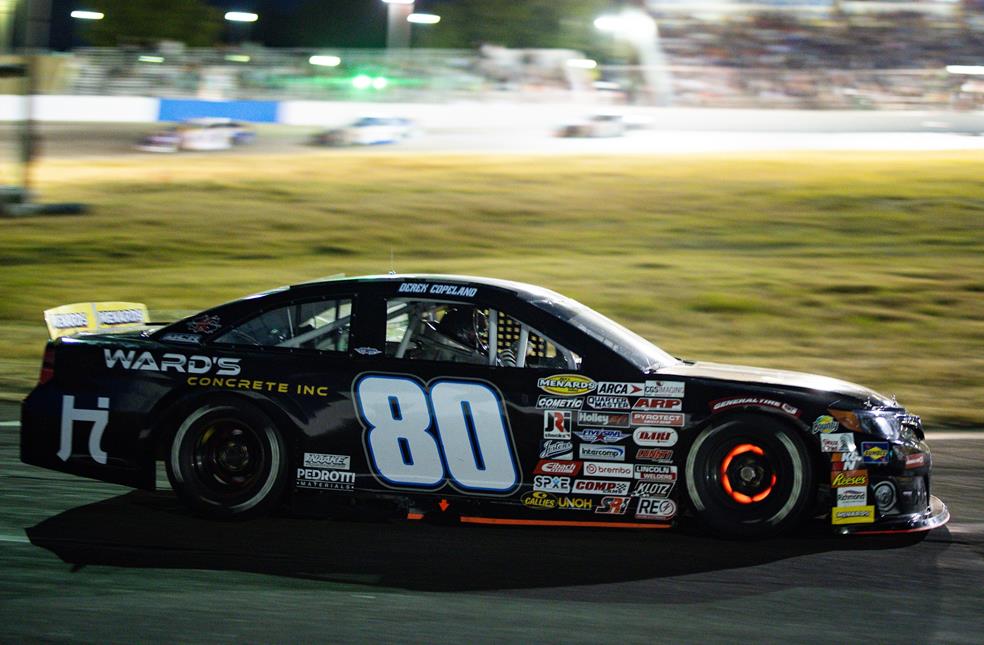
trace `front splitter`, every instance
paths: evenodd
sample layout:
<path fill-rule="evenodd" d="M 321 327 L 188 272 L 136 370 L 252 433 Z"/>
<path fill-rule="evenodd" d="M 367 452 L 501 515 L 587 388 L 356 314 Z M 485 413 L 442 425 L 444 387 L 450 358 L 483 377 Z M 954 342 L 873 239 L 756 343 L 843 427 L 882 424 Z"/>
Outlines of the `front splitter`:
<path fill-rule="evenodd" d="M 930 502 L 929 509 L 924 513 L 882 518 L 877 523 L 862 525 L 856 525 L 837 527 L 837 533 L 844 535 L 878 535 L 911 533 L 927 531 L 937 528 L 946 524 L 951 517 L 947 507 L 938 497 L 930 496 Z"/>

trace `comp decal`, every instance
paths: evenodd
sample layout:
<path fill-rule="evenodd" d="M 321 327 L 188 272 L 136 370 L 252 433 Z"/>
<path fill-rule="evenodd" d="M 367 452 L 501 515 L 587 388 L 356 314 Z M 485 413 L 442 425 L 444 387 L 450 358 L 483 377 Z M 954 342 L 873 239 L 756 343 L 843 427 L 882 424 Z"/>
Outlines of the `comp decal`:
<path fill-rule="evenodd" d="M 409 375 L 375 374 L 362 374 L 353 382 L 352 395 L 357 415 L 365 430 L 363 438 L 369 466 L 380 482 L 389 487 L 437 490 L 448 484 L 461 491 L 481 495 L 506 495 L 515 491 L 521 483 L 515 450 L 501 394 L 494 386 L 483 381 L 438 378 L 425 385 L 418 379 Z"/>

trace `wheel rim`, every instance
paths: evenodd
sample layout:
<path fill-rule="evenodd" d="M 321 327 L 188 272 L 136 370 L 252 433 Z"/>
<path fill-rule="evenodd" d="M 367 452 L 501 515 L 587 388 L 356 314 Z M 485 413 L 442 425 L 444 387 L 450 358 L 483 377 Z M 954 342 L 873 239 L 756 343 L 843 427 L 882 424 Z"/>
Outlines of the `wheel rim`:
<path fill-rule="evenodd" d="M 735 502 L 746 505 L 762 502 L 772 493 L 777 481 L 777 476 L 765 450 L 755 443 L 743 443 L 734 447 L 721 459 L 718 471 L 719 481 L 726 494 Z"/>
<path fill-rule="evenodd" d="M 254 428 L 238 419 L 218 419 L 204 427 L 192 447 L 191 464 L 197 480 L 216 495 L 223 497 L 237 496 L 252 490 L 263 475 L 268 458 L 261 436 Z"/>

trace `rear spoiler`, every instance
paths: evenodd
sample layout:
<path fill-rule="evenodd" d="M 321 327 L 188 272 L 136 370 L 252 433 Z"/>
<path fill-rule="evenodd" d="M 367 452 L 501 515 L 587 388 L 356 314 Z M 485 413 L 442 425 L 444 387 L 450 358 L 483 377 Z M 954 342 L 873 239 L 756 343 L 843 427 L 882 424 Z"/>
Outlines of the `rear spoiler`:
<path fill-rule="evenodd" d="M 83 332 L 90 332 L 132 328 L 147 324 L 149 320 L 149 311 L 143 303 L 121 302 L 97 302 L 95 303 L 77 303 L 64 305 L 44 311 L 45 322 L 51 339 Z"/>

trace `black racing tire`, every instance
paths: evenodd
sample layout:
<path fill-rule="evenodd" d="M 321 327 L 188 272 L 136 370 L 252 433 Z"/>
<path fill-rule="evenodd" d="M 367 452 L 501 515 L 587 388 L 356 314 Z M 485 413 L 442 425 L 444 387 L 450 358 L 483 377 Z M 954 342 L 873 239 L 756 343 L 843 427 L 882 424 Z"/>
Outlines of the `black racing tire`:
<path fill-rule="evenodd" d="M 816 486 L 812 463 L 806 443 L 796 430 L 779 420 L 762 414 L 739 414 L 704 429 L 693 442 L 687 456 L 685 474 L 689 502 L 697 518 L 714 533 L 733 538 L 757 538 L 780 534 L 791 529 L 804 519 L 813 502 Z"/>
<path fill-rule="evenodd" d="M 282 500 L 287 484 L 289 469 L 289 453 L 283 435 L 269 417 L 256 407 L 246 402 L 204 404 L 187 415 L 174 431 L 165 461 L 169 480 L 178 497 L 196 513 L 216 519 L 246 519 L 266 514 Z"/>

